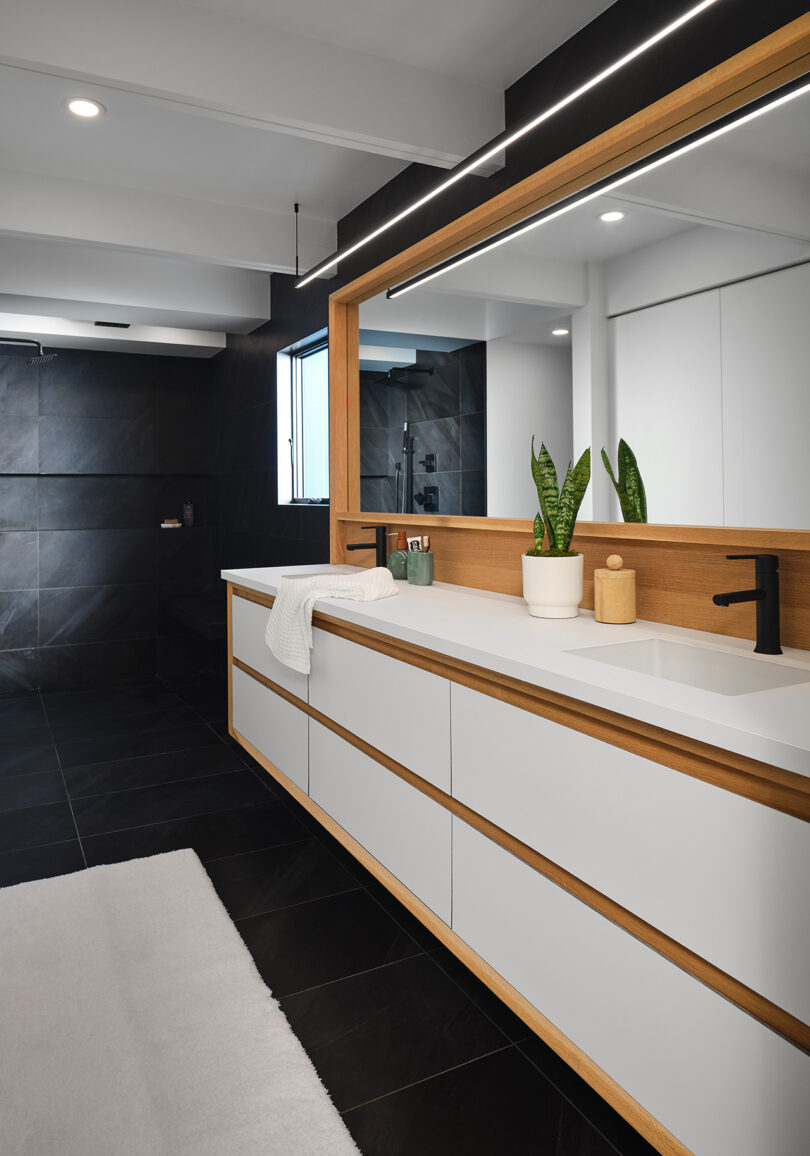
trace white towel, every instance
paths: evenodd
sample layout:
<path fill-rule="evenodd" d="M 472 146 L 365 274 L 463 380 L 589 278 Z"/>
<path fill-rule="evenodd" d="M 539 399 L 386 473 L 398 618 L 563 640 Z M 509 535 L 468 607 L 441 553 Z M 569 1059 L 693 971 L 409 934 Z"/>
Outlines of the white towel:
<path fill-rule="evenodd" d="M 295 670 L 306 674 L 310 673 L 310 653 L 312 646 L 312 614 L 315 601 L 327 597 L 364 601 L 375 600 L 399 594 L 390 570 L 384 567 L 370 569 L 358 574 L 322 574 L 299 578 L 281 578 L 277 595 L 269 616 L 265 633 L 265 642 L 275 657 L 281 662 Z"/>

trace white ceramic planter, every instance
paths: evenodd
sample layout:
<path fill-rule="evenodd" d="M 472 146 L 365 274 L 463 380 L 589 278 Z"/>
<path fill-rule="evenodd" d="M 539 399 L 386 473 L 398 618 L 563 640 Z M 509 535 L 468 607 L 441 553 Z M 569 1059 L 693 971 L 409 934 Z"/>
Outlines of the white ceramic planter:
<path fill-rule="evenodd" d="M 523 596 L 528 604 L 529 613 L 534 616 L 549 618 L 569 618 L 577 616 L 583 596 L 583 556 L 579 554 L 571 557 L 522 556 Z"/>

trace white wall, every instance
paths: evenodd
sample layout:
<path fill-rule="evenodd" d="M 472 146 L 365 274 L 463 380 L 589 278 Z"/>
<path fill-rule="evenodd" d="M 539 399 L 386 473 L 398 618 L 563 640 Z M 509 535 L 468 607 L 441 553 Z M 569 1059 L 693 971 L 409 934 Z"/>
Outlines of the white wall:
<path fill-rule="evenodd" d="M 487 343 L 487 512 L 490 517 L 534 518 L 538 508 L 538 500 L 530 469 L 530 442 L 534 433 L 536 451 L 544 441 L 559 471 L 563 474 L 572 455 L 571 349 L 519 343 L 498 339 Z"/>

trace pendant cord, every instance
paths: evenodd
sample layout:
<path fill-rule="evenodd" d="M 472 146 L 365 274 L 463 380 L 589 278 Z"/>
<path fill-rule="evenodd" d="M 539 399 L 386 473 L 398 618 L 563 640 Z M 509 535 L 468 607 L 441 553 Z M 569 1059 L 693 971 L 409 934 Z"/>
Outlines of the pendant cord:
<path fill-rule="evenodd" d="M 299 215 L 299 203 L 294 203 L 295 223 L 295 272 L 296 278 L 299 277 L 299 233 L 298 229 Z"/>

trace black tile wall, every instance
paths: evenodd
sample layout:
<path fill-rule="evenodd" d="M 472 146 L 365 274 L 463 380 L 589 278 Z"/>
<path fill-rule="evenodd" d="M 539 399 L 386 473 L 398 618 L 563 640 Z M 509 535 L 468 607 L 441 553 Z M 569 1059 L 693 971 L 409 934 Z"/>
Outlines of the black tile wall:
<path fill-rule="evenodd" d="M 217 432 L 219 421 L 217 368 L 211 361 L 63 349 L 53 362 L 31 367 L 26 358 L 0 354 L 0 696 L 39 686 L 50 689 L 154 677 L 161 661 L 176 675 L 210 669 L 222 661 L 222 647 L 196 636 L 187 624 L 163 609 L 164 598 L 221 588 L 218 578 Z M 195 526 L 189 530 L 160 531 L 159 521 L 180 515 L 187 494 L 195 503 Z"/>

